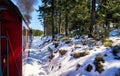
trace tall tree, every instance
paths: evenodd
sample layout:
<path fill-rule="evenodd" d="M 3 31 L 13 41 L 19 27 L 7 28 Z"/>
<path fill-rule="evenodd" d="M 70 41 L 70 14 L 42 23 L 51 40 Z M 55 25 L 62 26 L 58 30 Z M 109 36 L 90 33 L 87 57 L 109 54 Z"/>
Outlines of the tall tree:
<path fill-rule="evenodd" d="M 54 0 L 51 0 L 52 13 L 51 18 L 52 16 L 52 38 L 53 40 L 55 36 L 53 35 L 55 35 L 54 30 Z"/>
<path fill-rule="evenodd" d="M 66 9 L 65 16 L 65 35 L 68 36 L 68 0 L 65 0 Z"/>
<path fill-rule="evenodd" d="M 58 29 L 58 34 L 60 34 L 61 30 L 61 20 L 62 10 L 61 6 L 62 7 L 61 5 L 62 1 L 60 0 L 58 0 L 57 4 L 57 8 L 59 19 L 58 26 L 59 24 Z"/>
<path fill-rule="evenodd" d="M 96 0 L 92 0 L 92 4 L 91 13 L 91 19 L 89 29 L 89 37 L 93 37 L 93 27 L 95 23 L 95 14 L 96 4 Z"/>

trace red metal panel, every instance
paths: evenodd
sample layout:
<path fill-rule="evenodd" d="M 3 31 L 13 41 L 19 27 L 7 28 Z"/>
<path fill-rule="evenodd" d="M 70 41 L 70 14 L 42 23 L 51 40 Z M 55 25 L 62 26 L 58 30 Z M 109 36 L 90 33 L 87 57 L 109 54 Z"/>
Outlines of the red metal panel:
<path fill-rule="evenodd" d="M 9 76 L 22 76 L 22 22 L 17 18 L 19 18 L 17 14 L 13 11 L 10 9 L 6 9 L 8 10 L 3 10 L 1 14 L 2 14 L 2 16 L 5 21 L 3 22 L 2 23 L 2 35 L 6 36 L 8 38 L 9 48 Z M 5 50 L 6 46 L 5 47 L 5 42 L 6 41 L 2 40 L 2 58 L 5 54 L 4 55 Z M 4 72 L 4 76 L 6 75 Z M 4 64 L 3 65 L 4 67 Z"/>

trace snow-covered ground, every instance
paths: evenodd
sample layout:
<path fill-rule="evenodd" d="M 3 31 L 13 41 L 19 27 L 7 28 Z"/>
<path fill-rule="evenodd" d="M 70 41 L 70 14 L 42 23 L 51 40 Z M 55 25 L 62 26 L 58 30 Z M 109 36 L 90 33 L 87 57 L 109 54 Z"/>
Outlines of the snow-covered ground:
<path fill-rule="evenodd" d="M 26 49 L 29 51 L 28 54 L 28 58 L 26 61 L 23 57 L 23 61 L 25 61 L 28 63 L 23 63 L 23 76 L 120 76 L 120 49 L 116 56 L 113 54 L 113 50 L 114 46 L 117 46 L 119 50 L 120 44 L 120 36 L 116 35 L 118 36 L 111 36 L 109 39 L 113 41 L 113 47 L 104 47 L 100 41 L 94 41 L 93 39 L 87 38 L 87 36 L 82 37 L 78 39 L 72 38 L 68 43 L 64 41 L 57 41 L 58 46 L 55 47 L 55 44 L 53 44 L 57 42 L 51 42 L 51 37 L 42 37 L 44 38 L 36 37 L 34 38 L 31 46 L 30 49 Z M 87 54 L 83 56 L 82 55 L 79 57 L 74 57 L 75 53 L 81 53 L 83 52 L 87 52 Z M 63 55 L 62 53 L 61 55 L 60 50 L 64 50 L 65 52 Z M 94 61 L 97 60 L 97 57 L 99 57 L 103 59 L 103 60 L 98 59 L 98 61 L 99 62 Z M 99 73 L 97 69 L 101 70 L 100 71 Z M 51 55 L 53 57 L 50 59 Z M 97 65 L 95 64 L 101 64 L 99 65 L 95 66 Z M 102 69 L 102 70 L 99 69 L 103 68 Z M 112 34 L 111 32 L 110 34 Z M 84 43 L 86 44 L 83 44 Z"/>

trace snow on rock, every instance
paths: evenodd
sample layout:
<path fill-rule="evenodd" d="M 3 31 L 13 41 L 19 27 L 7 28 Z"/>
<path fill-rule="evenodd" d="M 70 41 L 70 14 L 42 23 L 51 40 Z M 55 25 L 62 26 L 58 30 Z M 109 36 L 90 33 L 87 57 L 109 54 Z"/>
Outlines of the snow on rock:
<path fill-rule="evenodd" d="M 41 38 L 38 37 L 34 38 L 32 45 L 29 52 L 28 59 L 26 64 L 23 64 L 23 76 L 113 76 L 117 75 L 119 76 L 120 62 L 119 52 L 117 53 L 118 59 L 114 59 L 117 57 L 113 54 L 113 47 L 106 47 L 102 45 L 101 41 L 96 41 L 85 36 L 75 39 L 76 38 L 72 38 L 70 43 L 66 43 L 63 41 L 58 41 L 58 46 L 55 47 L 55 43 L 57 42 L 52 42 L 50 36 Z M 113 46 L 119 45 L 120 43 L 120 38 L 117 36 L 112 37 L 108 38 L 113 41 Z M 78 53 L 75 55 L 81 55 L 77 58 L 76 58 L 71 54 L 75 54 L 73 53 Z M 100 72 L 96 71 L 96 66 L 102 66 L 99 68 Z M 98 59 L 99 62 L 96 62 L 95 64 L 95 59 L 98 55 L 98 57 L 101 56 Z M 60 50 L 64 50 L 61 52 L 65 52 L 62 54 L 60 54 Z M 86 55 L 82 55 L 86 52 L 88 53 Z M 101 57 L 104 61 L 100 61 L 100 60 Z M 51 50 L 53 51 L 51 55 L 50 49 Z M 51 60 L 50 57 L 50 56 L 52 56 Z M 102 71 L 100 68 L 103 68 Z"/>

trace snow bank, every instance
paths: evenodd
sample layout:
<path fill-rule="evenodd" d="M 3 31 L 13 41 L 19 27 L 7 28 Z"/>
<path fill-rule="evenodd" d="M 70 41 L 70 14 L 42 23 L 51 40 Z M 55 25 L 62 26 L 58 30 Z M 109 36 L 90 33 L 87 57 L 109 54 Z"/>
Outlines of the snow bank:
<path fill-rule="evenodd" d="M 120 65 L 120 61 L 119 59 L 115 59 L 115 57 L 112 52 L 112 48 L 110 47 L 106 47 L 102 45 L 100 41 L 95 41 L 91 39 L 87 38 L 87 36 L 85 36 L 85 38 L 82 37 L 79 39 L 72 38 L 70 43 L 66 43 L 63 41 L 58 41 L 58 45 L 59 44 L 55 49 L 55 46 L 53 42 L 51 41 L 51 37 L 48 36 L 48 37 L 39 38 L 39 37 L 34 38 L 31 48 L 28 50 L 30 50 L 28 59 L 27 64 L 23 64 L 23 76 L 114 76 L 118 74 L 120 75 L 119 73 Z M 95 60 L 96 56 L 100 56 L 103 58 L 104 62 L 100 62 L 100 63 L 103 67 L 104 70 L 100 73 L 97 70 L 96 72 Z M 120 38 L 117 36 L 112 37 L 108 38 L 113 41 L 113 46 L 118 45 L 120 44 Z M 82 56 L 78 58 L 74 58 L 74 57 L 70 55 L 76 53 L 84 52 L 84 51 L 88 52 L 88 55 Z M 68 51 L 63 55 L 61 55 L 59 51 L 59 50 L 63 50 Z M 49 47 L 53 52 L 53 58 L 49 59 L 50 55 L 51 55 Z M 86 71 L 86 69 L 88 65 L 91 65 L 92 67 L 88 69 L 92 69 L 90 71 Z M 82 43 L 85 42 L 85 44 Z"/>

